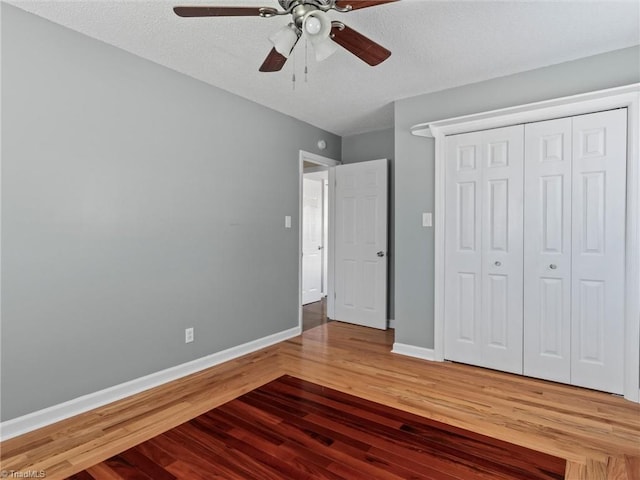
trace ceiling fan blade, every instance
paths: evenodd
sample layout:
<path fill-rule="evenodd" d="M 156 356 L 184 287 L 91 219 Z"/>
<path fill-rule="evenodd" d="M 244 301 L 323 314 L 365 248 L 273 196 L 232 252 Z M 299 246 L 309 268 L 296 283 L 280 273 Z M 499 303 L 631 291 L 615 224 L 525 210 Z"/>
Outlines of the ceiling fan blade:
<path fill-rule="evenodd" d="M 340 22 L 332 22 L 331 39 L 370 65 L 375 66 L 383 62 L 391 55 L 390 51 L 368 38 Z"/>
<path fill-rule="evenodd" d="M 351 6 L 351 10 L 355 10 L 394 2 L 399 1 L 400 0 L 336 0 L 335 4 L 337 7 L 344 8 Z"/>
<path fill-rule="evenodd" d="M 288 58 L 282 55 L 274 48 L 271 49 L 265 60 L 259 69 L 260 72 L 273 72 L 280 71 L 283 67 Z"/>
<path fill-rule="evenodd" d="M 229 16 L 261 16 L 261 11 L 268 10 L 274 10 L 267 7 L 215 7 L 193 6 L 178 6 L 173 8 L 176 15 L 183 17 L 206 17 Z"/>

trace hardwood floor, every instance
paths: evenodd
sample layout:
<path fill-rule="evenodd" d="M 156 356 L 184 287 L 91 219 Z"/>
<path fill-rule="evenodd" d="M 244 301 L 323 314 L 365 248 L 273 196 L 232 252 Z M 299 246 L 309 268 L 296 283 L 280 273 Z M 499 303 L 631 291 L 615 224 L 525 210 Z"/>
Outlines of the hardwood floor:
<path fill-rule="evenodd" d="M 302 328 L 303 332 L 324 324 L 330 320 L 327 318 L 326 297 L 323 297 L 320 301 L 304 305 L 303 308 L 303 322 Z"/>
<path fill-rule="evenodd" d="M 184 480 L 222 478 L 229 480 L 282 480 L 361 480 L 365 475 L 367 479 L 465 480 L 563 480 L 565 472 L 565 460 L 434 421 L 290 376 L 284 376 L 73 476 L 68 480 L 102 480 L 118 475 L 126 479 L 167 480 Z"/>
<path fill-rule="evenodd" d="M 422 361 L 390 353 L 394 331 L 380 331 L 337 322 L 329 322 L 288 341 L 81 415 L 1 443 L 2 469 L 9 471 L 45 471 L 48 479 L 62 479 L 111 457 L 285 374 L 290 375 L 428 418 L 563 458 L 568 460 L 566 478 L 573 480 L 596 480 L 603 479 L 638 480 L 640 469 L 640 405 L 609 394 L 457 364 Z"/>

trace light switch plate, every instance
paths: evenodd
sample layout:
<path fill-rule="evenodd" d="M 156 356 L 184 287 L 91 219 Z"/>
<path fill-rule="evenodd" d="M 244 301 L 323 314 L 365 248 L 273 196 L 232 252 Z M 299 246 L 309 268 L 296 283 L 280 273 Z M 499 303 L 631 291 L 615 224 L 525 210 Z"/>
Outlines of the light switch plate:
<path fill-rule="evenodd" d="M 285 216 L 285 228 L 291 228 L 291 216 Z"/>
<path fill-rule="evenodd" d="M 432 225 L 432 213 L 430 212 L 424 212 L 422 215 L 422 226 L 425 227 L 431 227 Z"/>
<path fill-rule="evenodd" d="M 185 343 L 192 343 L 194 340 L 194 328 L 192 327 L 190 327 L 185 329 Z"/>

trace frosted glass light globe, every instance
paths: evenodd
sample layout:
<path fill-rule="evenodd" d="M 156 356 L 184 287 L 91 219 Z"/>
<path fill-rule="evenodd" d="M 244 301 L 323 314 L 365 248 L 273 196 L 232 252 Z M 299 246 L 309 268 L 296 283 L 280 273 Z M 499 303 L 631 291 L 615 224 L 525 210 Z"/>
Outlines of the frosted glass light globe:
<path fill-rule="evenodd" d="M 312 35 L 316 35 L 321 31 L 322 25 L 320 20 L 314 16 L 309 16 L 305 22 L 305 29 L 308 34 Z"/>

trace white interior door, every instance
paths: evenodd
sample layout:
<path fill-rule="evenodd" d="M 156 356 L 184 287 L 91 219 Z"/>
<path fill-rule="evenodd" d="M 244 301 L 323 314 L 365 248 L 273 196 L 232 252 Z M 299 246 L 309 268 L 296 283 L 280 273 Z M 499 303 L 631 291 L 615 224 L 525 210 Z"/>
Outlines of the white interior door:
<path fill-rule="evenodd" d="M 380 329 L 386 329 L 387 323 L 387 159 L 335 166 L 335 307 L 334 316 L 337 320 Z"/>
<path fill-rule="evenodd" d="M 523 175 L 523 125 L 452 136 L 447 138 L 448 161 L 446 175 L 445 266 L 445 355 L 448 359 L 522 374 L 522 334 L 523 282 L 522 273 L 523 251 L 522 243 Z"/>
<path fill-rule="evenodd" d="M 303 180 L 302 251 L 302 303 L 306 304 L 320 301 L 322 297 L 322 283 L 323 249 L 324 244 L 323 235 L 323 181 L 318 179 L 312 179 L 305 176 Z"/>
<path fill-rule="evenodd" d="M 571 381 L 571 246 L 572 118 L 562 118 L 554 120 L 527 124 L 525 128 L 525 152 L 524 265 L 524 374 L 532 376 L 567 383 Z"/>
<path fill-rule="evenodd" d="M 626 109 L 609 111 L 573 117 L 572 254 L 572 363 L 571 370 L 572 384 L 623 394 L 624 353 L 625 257 L 626 141 Z"/>

